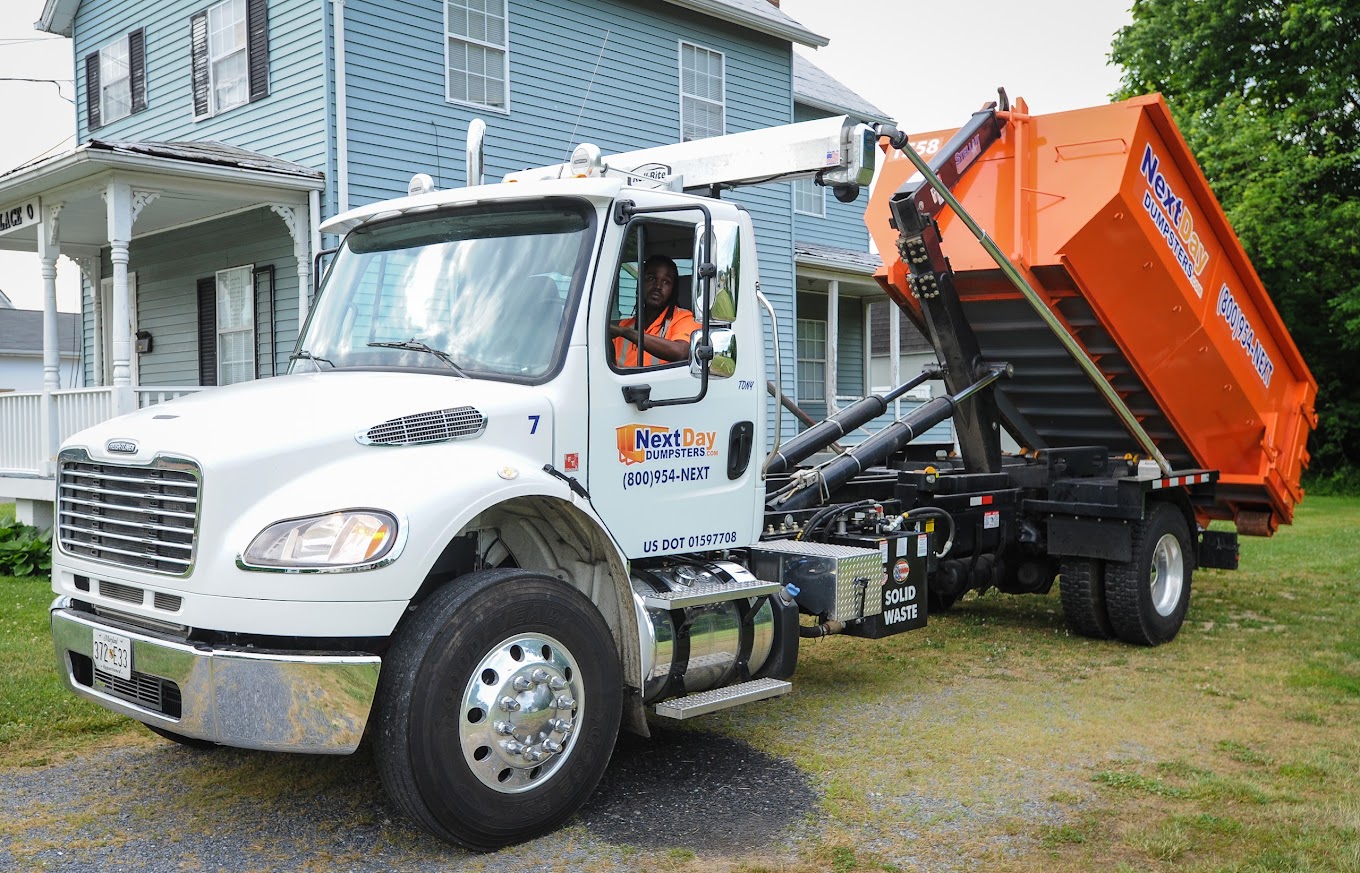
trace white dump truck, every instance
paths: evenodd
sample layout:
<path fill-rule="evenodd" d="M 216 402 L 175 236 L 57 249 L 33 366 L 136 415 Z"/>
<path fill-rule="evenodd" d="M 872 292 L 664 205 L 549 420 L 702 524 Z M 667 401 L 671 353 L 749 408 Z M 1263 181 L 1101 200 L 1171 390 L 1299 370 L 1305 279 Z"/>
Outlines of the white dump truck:
<path fill-rule="evenodd" d="M 570 162 L 459 190 L 423 190 L 336 216 L 322 230 L 342 236 L 285 377 L 214 389 L 116 419 L 76 435 L 60 449 L 51 621 L 61 674 L 72 691 L 180 743 L 347 755 L 367 736 L 392 802 L 436 837 L 486 851 L 556 828 L 588 799 L 606 768 L 620 727 L 646 734 L 648 717 L 685 718 L 789 692 L 800 638 L 842 632 L 877 638 L 925 626 L 928 611 L 973 588 L 1046 593 L 1060 569 L 1068 621 L 1077 632 L 1153 645 L 1173 638 L 1185 616 L 1194 566 L 1236 566 L 1236 537 L 1197 525 L 1197 509 L 1213 505 L 1217 470 L 1174 468 L 1148 454 L 1023 427 L 1029 408 L 1000 392 L 1025 366 L 980 349 L 965 317 L 935 306 L 949 278 L 929 211 L 954 198 L 930 166 L 874 220 L 897 225 L 941 365 L 788 441 L 770 432 L 766 340 L 774 313 L 762 296 L 750 214 L 716 194 L 732 184 L 810 176 L 850 197 L 869 180 L 878 146 L 920 160 L 901 135 L 836 118 L 609 157 L 582 145 Z M 679 271 L 678 304 L 701 322 L 681 359 L 626 367 L 622 347 L 647 345 L 640 312 L 644 263 L 666 255 Z M 925 379 L 943 379 L 949 391 L 826 465 L 817 454 Z M 1004 108 L 987 110 L 933 156 L 955 182 L 1009 124 Z M 912 461 L 911 438 L 954 415 L 963 457 Z M 1008 429 L 1035 437 L 1026 452 L 1001 460 L 999 415 Z"/>

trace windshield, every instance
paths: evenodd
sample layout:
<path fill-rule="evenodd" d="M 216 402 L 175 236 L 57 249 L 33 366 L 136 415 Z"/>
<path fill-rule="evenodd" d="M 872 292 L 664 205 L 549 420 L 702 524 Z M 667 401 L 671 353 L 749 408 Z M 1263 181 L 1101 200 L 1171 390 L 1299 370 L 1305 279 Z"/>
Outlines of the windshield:
<path fill-rule="evenodd" d="M 565 316 L 575 309 L 575 290 L 581 286 L 592 237 L 592 212 L 580 203 L 538 201 L 528 205 L 487 206 L 411 216 L 352 231 L 338 253 L 294 357 L 293 372 L 323 371 L 334 368 L 412 368 L 472 377 L 533 381 L 547 377 L 555 368 L 565 340 Z"/>

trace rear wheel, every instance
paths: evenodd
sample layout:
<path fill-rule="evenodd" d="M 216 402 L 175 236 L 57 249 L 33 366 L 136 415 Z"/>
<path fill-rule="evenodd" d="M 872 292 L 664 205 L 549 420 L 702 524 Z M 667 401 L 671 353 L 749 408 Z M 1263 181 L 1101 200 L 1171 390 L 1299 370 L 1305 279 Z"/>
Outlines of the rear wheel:
<path fill-rule="evenodd" d="M 1077 557 L 1065 557 L 1061 560 L 1059 590 L 1066 624 L 1071 633 L 1094 639 L 1112 639 L 1115 635 L 1107 611 L 1104 587 L 1105 564 L 1102 560 Z"/>
<path fill-rule="evenodd" d="M 619 728 L 622 704 L 621 673 L 610 630 L 594 605 L 579 591 L 553 577 L 516 570 L 492 570 L 469 575 L 433 593 L 398 634 L 384 662 L 378 698 L 375 753 L 382 782 L 397 807 L 436 837 L 477 850 L 490 850 L 528 839 L 559 826 L 587 800 L 606 769 Z"/>
<path fill-rule="evenodd" d="M 1110 562 L 1106 568 L 1105 589 L 1108 613 L 1112 627 L 1120 639 L 1130 643 L 1153 646 L 1168 642 L 1177 635 L 1185 618 L 1190 598 L 1192 576 L 1191 541 L 1187 522 L 1180 510 L 1167 502 L 1149 505 L 1147 516 L 1133 529 L 1131 562 Z"/>

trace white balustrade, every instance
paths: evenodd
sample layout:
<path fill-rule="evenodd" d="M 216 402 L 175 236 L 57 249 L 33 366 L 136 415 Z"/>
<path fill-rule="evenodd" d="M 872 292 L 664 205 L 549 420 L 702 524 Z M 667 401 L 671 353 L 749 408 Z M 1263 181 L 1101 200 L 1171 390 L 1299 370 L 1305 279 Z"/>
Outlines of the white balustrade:
<path fill-rule="evenodd" d="M 41 393 L 0 393 L 0 472 L 14 472 L 30 475 L 40 473 L 43 453 L 41 444 L 42 398 Z"/>

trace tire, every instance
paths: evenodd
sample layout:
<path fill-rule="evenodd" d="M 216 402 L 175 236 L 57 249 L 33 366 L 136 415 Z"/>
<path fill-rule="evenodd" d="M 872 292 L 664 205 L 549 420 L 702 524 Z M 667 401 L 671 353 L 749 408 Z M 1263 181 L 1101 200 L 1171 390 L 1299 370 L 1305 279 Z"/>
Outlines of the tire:
<path fill-rule="evenodd" d="M 927 604 L 928 614 L 943 613 L 948 611 L 955 603 L 960 595 L 937 593 L 927 588 Z"/>
<path fill-rule="evenodd" d="M 376 705 L 375 755 L 382 784 L 395 805 L 422 828 L 440 839 L 478 851 L 489 851 L 532 838 L 558 827 L 589 798 L 607 767 L 620 726 L 623 690 L 620 666 L 609 627 L 593 604 L 577 590 L 556 578 L 515 569 L 497 569 L 470 574 L 434 592 L 397 633 L 382 668 Z"/>
<path fill-rule="evenodd" d="M 1105 588 L 1107 609 L 1113 630 L 1122 641 L 1140 645 L 1155 646 L 1171 641 L 1181 629 L 1189 604 L 1193 567 L 1189 529 L 1185 517 L 1177 507 L 1167 503 L 1149 504 L 1146 517 L 1132 530 L 1132 562 L 1111 562 L 1106 565 Z"/>
<path fill-rule="evenodd" d="M 206 740 L 186 736 L 155 726 L 143 724 L 149 731 L 165 739 L 187 748 L 198 750 L 210 750 L 219 748 L 219 744 Z"/>
<path fill-rule="evenodd" d="M 1102 560 L 1077 557 L 1062 557 L 1059 572 L 1060 577 L 1059 590 L 1066 626 L 1074 634 L 1092 639 L 1105 640 L 1112 639 L 1115 634 L 1108 615 L 1104 588 L 1105 564 Z"/>

